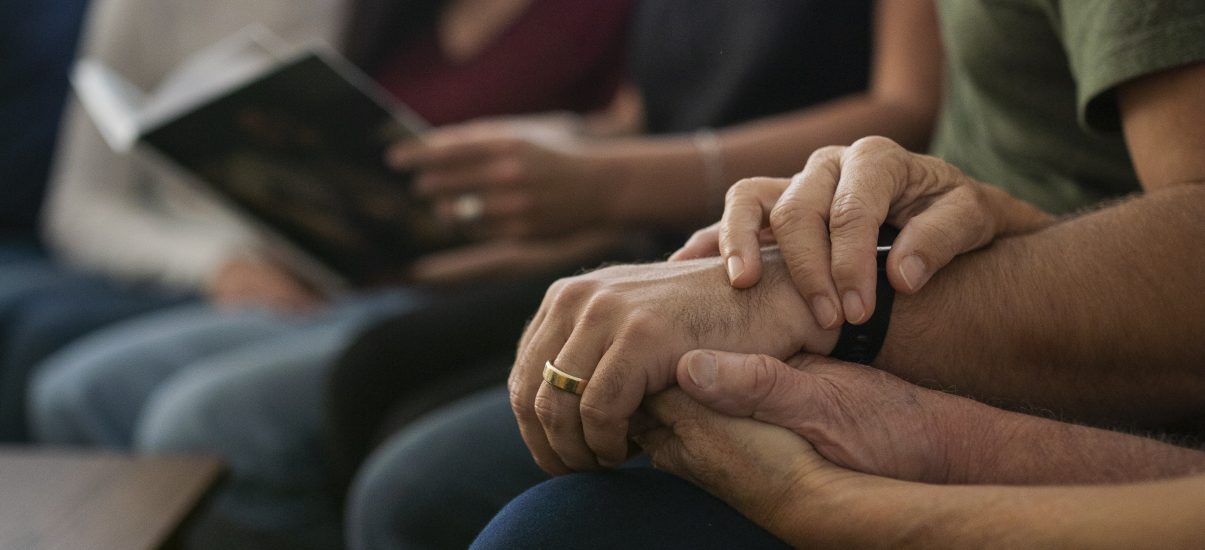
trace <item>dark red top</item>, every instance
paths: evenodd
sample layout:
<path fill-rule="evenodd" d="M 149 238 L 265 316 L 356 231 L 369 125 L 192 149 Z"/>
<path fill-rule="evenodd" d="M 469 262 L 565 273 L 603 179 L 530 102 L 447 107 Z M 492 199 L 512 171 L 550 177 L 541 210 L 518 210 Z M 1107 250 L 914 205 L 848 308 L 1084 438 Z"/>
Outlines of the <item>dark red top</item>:
<path fill-rule="evenodd" d="M 403 50 L 386 58 L 374 75 L 384 88 L 432 124 L 438 126 L 484 116 L 564 110 L 586 112 L 606 107 L 623 77 L 626 30 L 632 0 L 536 0 L 519 18 L 473 58 L 457 63 L 443 56 L 435 31 L 419 36 Z"/>

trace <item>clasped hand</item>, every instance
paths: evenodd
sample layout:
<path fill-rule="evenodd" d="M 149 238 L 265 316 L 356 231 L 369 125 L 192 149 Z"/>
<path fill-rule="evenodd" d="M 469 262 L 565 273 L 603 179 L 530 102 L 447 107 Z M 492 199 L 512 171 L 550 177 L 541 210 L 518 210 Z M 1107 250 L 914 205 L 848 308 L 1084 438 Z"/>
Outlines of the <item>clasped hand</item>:
<path fill-rule="evenodd" d="M 718 260 L 709 259 L 663 264 L 612 267 L 558 282 L 550 288 L 538 313 L 525 331 L 509 381 L 512 405 L 524 439 L 541 467 L 554 474 L 616 466 L 627 458 L 631 418 L 645 398 L 675 384 L 675 367 L 683 353 L 700 348 L 724 349 L 787 358 L 804 349 L 826 352 L 835 344 L 836 333 L 816 326 L 798 294 L 791 285 L 782 262 L 771 255 L 765 260 L 766 280 L 754 290 L 732 289 Z M 552 361 L 558 369 L 589 381 L 581 397 L 543 383 L 542 371 L 546 361 Z"/>

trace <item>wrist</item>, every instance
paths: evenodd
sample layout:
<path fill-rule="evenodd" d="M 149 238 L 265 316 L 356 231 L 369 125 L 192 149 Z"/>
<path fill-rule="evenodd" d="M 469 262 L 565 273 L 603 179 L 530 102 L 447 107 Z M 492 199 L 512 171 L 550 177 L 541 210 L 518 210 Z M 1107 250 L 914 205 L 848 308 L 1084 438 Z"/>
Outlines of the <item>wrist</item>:
<path fill-rule="evenodd" d="M 783 306 L 786 312 L 784 324 L 788 327 L 793 338 L 793 353 L 803 352 L 828 356 L 836 346 L 841 333 L 841 327 L 829 329 L 822 327 L 815 319 L 807 302 L 798 292 L 778 248 L 774 247 L 762 248 L 762 282 L 747 290 L 776 289 L 763 297 L 765 301 Z"/>
<path fill-rule="evenodd" d="M 623 229 L 634 225 L 629 206 L 632 200 L 633 188 L 631 163 L 625 161 L 612 145 L 587 145 L 583 155 L 584 173 L 589 185 L 596 190 L 601 206 L 601 224 L 607 228 Z"/>

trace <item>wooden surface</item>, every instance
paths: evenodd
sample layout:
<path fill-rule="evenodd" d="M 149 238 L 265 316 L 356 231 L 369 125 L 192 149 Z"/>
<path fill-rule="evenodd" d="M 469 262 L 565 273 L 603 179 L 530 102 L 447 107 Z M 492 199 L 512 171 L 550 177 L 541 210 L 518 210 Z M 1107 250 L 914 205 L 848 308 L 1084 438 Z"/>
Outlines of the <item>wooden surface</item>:
<path fill-rule="evenodd" d="M 217 481 L 222 471 L 221 463 L 211 458 L 126 457 L 114 454 L 0 448 L 0 550 L 103 550 L 110 549 L 133 550 L 161 548 Z"/>

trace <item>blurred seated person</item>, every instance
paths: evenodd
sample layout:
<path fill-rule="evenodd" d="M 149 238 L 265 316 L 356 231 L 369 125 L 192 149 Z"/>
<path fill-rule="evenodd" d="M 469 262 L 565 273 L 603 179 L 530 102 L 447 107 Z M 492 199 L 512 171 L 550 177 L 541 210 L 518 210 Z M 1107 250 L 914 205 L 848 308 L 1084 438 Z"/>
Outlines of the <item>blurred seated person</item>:
<path fill-rule="evenodd" d="M 73 262 L 114 278 L 194 290 L 208 296 L 205 303 L 172 309 L 118 324 L 78 341 L 43 364 L 31 386 L 30 422 L 40 442 L 58 445 L 93 446 L 162 453 L 217 453 L 232 467 L 228 483 L 198 524 L 217 527 L 208 531 L 296 547 L 337 545 L 337 518 L 326 495 L 325 464 L 315 449 L 322 372 L 349 332 L 370 318 L 439 301 L 438 291 L 417 287 L 370 289 L 340 300 L 327 299 L 273 259 L 273 250 L 254 230 L 177 179 L 136 158 L 113 153 L 77 104 L 72 104 L 48 204 L 48 241 Z M 623 38 L 630 8 L 629 0 L 582 3 L 563 0 L 466 0 L 407 2 L 208 2 L 104 0 L 91 15 L 84 50 L 146 90 L 152 88 L 188 56 L 256 22 L 295 46 L 317 39 L 337 44 L 383 88 L 433 124 L 451 124 L 479 117 L 550 112 L 589 115 L 604 113 L 618 96 L 623 77 Z M 532 269 L 565 269 L 625 244 L 624 237 L 582 232 L 539 243 L 554 254 Z M 475 244 L 483 254 L 501 242 Z M 204 540 L 200 545 L 217 545 L 226 539 Z"/>
<path fill-rule="evenodd" d="M 22 442 L 27 440 L 25 397 L 28 373 L 37 362 L 71 340 L 101 325 L 184 300 L 189 295 L 142 285 L 126 285 L 64 265 L 46 254 L 36 234 L 44 189 L 68 87 L 67 74 L 74 57 L 79 30 L 88 1 L 74 0 L 52 4 L 26 0 L 5 3 L 0 16 L 0 81 L 6 82 L 0 96 L 0 201 L 0 442 Z"/>
<path fill-rule="evenodd" d="M 951 80 L 935 150 L 946 159 L 916 155 L 881 137 L 818 150 L 793 180 L 751 179 L 734 186 L 719 224 L 698 234 L 667 264 L 615 267 L 557 283 L 524 336 L 509 385 L 519 430 L 538 463 L 553 474 L 603 469 L 627 459 L 629 435 L 651 453 L 654 464 L 694 481 L 724 502 L 718 505 L 680 479 L 657 474 L 566 476 L 521 497 L 482 534 L 479 547 L 555 545 L 559 541 L 689 547 L 705 542 L 753 547 L 919 544 L 923 546 L 1094 544 L 1140 545 L 1151 537 L 1190 547 L 1200 535 L 1198 492 L 1205 453 L 1112 430 L 1198 436 L 1205 416 L 1202 325 L 1205 303 L 1200 209 L 1205 205 L 1205 105 L 1196 99 L 1205 83 L 1205 45 L 1192 39 L 1205 28 L 1205 6 L 1171 1 L 1097 6 L 1058 2 L 1056 13 L 953 0 L 939 3 Z M 1034 206 L 1111 194 L 1135 194 L 1061 219 Z M 932 389 L 947 390 L 1014 411 L 1047 411 L 1062 422 L 1009 412 Z M 876 252 L 884 223 L 901 229 L 885 256 Z M 729 527 L 687 533 L 677 527 L 693 521 Z M 636 505 L 666 512 L 628 521 Z M 875 369 L 807 356 L 799 351 L 872 365 Z M 1027 486 L 942 488 L 918 483 Z M 1102 485 L 1176 478 L 1171 482 L 1108 487 Z M 1183 505 L 1190 513 L 1171 512 L 1160 499 Z M 1094 485 L 1098 487 L 1052 488 L 1040 485 Z M 1133 501 L 1117 508 L 1099 500 Z M 738 257 L 743 271 L 726 270 Z"/>
<path fill-rule="evenodd" d="M 500 138 L 465 127 L 438 133 L 429 141 L 397 152 L 422 164 L 420 184 L 470 186 L 464 192 L 508 202 L 510 197 L 530 197 L 529 208 L 497 213 L 487 221 L 501 233 L 550 230 L 584 222 L 685 231 L 717 216 L 725 185 L 709 180 L 750 174 L 762 162 L 787 175 L 799 169 L 798 152 L 831 141 L 845 141 L 876 128 L 922 148 L 940 97 L 940 50 L 932 6 L 922 2 L 880 2 L 872 19 L 873 2 L 778 2 L 736 5 L 726 2 L 680 2 L 642 3 L 634 20 L 632 76 L 644 99 L 647 126 L 657 137 L 598 140 L 554 147 L 519 139 Z M 398 315 L 367 330 L 338 362 L 327 396 L 332 420 L 328 429 L 341 469 L 353 470 L 383 437 L 390 436 L 360 470 L 348 503 L 348 545 L 354 548 L 421 547 L 463 547 L 507 499 L 545 478 L 521 444 L 502 391 L 491 390 L 445 407 L 450 400 L 502 382 L 523 323 L 537 306 L 546 286 L 535 280 L 510 292 L 482 289 L 462 294 L 456 307 Z M 681 135 L 701 127 L 725 125 L 708 146 L 708 134 Z M 510 164 L 524 175 L 491 179 L 493 170 Z M 708 155 L 722 160 L 720 174 L 709 173 Z M 554 196 L 558 181 L 573 191 Z M 434 192 L 454 203 L 455 192 Z M 786 112 L 768 113 L 762 109 L 777 105 Z M 911 35 L 926 39 L 902 47 Z"/>

